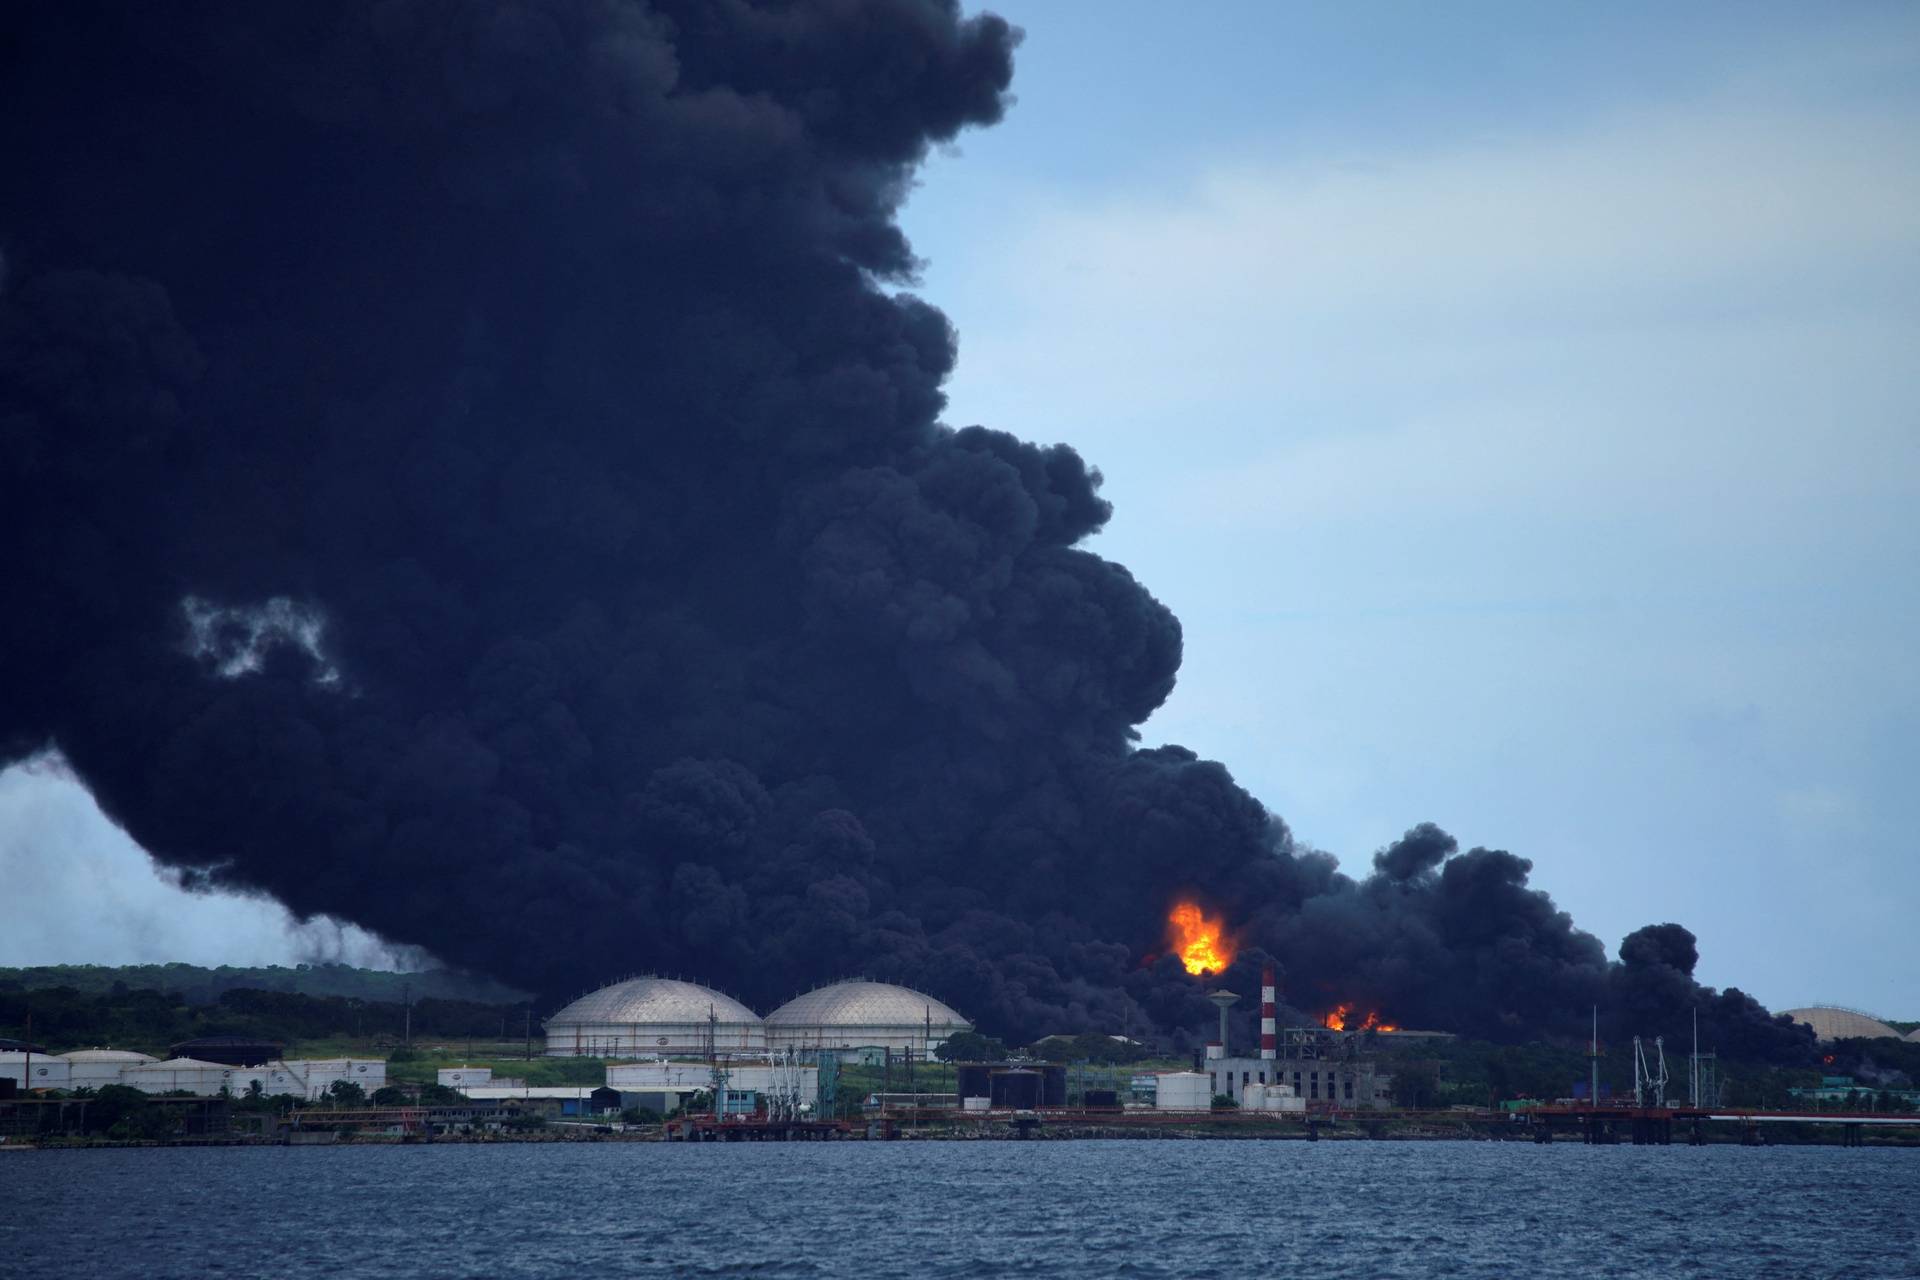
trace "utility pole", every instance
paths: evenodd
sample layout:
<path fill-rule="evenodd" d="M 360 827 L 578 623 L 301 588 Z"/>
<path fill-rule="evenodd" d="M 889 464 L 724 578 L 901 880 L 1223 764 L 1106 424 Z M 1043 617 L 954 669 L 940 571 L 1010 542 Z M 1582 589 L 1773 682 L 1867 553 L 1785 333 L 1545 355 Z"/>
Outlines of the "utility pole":
<path fill-rule="evenodd" d="M 1696 1006 L 1692 1011 L 1692 1050 L 1690 1058 L 1689 1085 L 1689 1105 L 1697 1109 L 1701 1104 L 1700 1091 L 1700 1058 L 1698 1046 L 1698 1014 Z"/>
<path fill-rule="evenodd" d="M 525 1009 L 524 1056 L 527 1061 L 531 1061 L 531 1008 L 530 1003 Z"/>
<path fill-rule="evenodd" d="M 411 1013 L 410 982 L 403 982 L 404 1027 L 403 1038 L 403 1043 L 406 1047 L 411 1048 Z"/>
<path fill-rule="evenodd" d="M 1597 1003 L 1592 1008 L 1592 1038 L 1590 1042 L 1590 1091 L 1589 1102 L 1591 1107 L 1597 1108 L 1599 1103 L 1598 1092 L 1598 1067 L 1599 1055 L 1597 1035 Z"/>

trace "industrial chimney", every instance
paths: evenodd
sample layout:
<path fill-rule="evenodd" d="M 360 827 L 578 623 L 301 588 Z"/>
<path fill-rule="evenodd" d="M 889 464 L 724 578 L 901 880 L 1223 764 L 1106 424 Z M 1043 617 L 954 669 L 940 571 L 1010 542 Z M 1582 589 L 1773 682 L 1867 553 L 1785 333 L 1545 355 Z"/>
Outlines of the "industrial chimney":
<path fill-rule="evenodd" d="M 1260 1057 L 1264 1060 L 1272 1060 L 1277 1057 L 1276 984 L 1273 966 L 1269 963 L 1263 968 L 1262 975 L 1260 1023 Z"/>

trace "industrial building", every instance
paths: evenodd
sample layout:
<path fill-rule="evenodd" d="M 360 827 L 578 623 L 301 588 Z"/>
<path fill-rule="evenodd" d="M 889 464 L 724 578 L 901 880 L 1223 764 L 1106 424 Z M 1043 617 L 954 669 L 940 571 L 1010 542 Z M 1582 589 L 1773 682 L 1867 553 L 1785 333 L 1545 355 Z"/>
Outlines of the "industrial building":
<path fill-rule="evenodd" d="M 1261 1043 L 1258 1057 L 1232 1057 L 1228 1042 L 1228 1010 L 1239 998 L 1234 992 L 1216 991 L 1209 997 L 1220 1010 L 1219 1038 L 1207 1046 L 1203 1073 L 1208 1077 L 1213 1094 L 1225 1096 L 1241 1106 L 1250 1101 L 1260 1110 L 1294 1110 L 1287 1097 L 1298 1099 L 1303 1108 L 1383 1109 L 1391 1106 L 1391 1077 L 1361 1052 L 1362 1033 L 1337 1031 L 1322 1027 L 1277 1027 L 1276 1022 L 1276 985 L 1270 966 L 1262 978 Z M 1274 1092 L 1272 1086 L 1285 1086 L 1291 1093 Z"/>
<path fill-rule="evenodd" d="M 1863 1012 L 1838 1006 L 1817 1005 L 1783 1011 L 1794 1020 L 1812 1028 L 1818 1040 L 1823 1041 L 1851 1038 L 1901 1038 L 1901 1033 L 1881 1020 Z"/>
<path fill-rule="evenodd" d="M 668 1062 L 609 1065 L 606 1070 L 606 1086 L 620 1092 L 627 1105 L 645 1107 L 665 1114 L 684 1104 L 693 1094 L 713 1088 L 712 1067 L 709 1063 Z M 741 1062 L 736 1060 L 725 1064 L 726 1084 L 730 1092 L 753 1095 L 791 1094 L 797 1103 L 812 1108 L 818 1101 L 819 1072 L 813 1063 Z"/>
<path fill-rule="evenodd" d="M 866 1047 L 881 1047 L 930 1061 L 934 1049 L 955 1033 L 974 1029 L 967 1019 L 934 997 L 896 985 L 857 979 L 833 983 L 798 996 L 767 1016 L 764 1024 L 768 1049 L 814 1054 L 822 1050 L 854 1050 Z"/>
<path fill-rule="evenodd" d="M 747 1006 L 720 992 L 695 983 L 656 976 L 642 976 L 615 983 L 580 997 L 545 1021 L 547 1056 L 627 1057 L 704 1057 L 712 1053 L 765 1054 L 768 1042 L 761 1018 Z"/>

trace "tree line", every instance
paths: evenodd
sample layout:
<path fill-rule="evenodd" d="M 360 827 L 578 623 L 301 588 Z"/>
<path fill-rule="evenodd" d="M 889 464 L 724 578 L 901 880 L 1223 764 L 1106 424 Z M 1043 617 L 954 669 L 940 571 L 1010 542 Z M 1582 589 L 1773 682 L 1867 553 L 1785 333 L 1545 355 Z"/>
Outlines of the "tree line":
<path fill-rule="evenodd" d="M 163 1054 L 170 1044 L 206 1036 L 233 1035 L 280 1042 L 344 1039 L 401 1042 L 407 1035 L 433 1037 L 513 1038 L 525 1033 L 530 1009 L 522 1003 L 495 1003 L 427 997 L 407 1003 L 396 1001 L 242 988 L 225 990 L 209 1003 L 192 1003 L 179 994 L 150 989 L 111 988 L 97 993 L 60 985 L 33 989 L 0 989 L 0 1036 L 25 1039 L 30 1013 L 33 1041 L 58 1051 L 91 1045 L 110 1045 Z"/>

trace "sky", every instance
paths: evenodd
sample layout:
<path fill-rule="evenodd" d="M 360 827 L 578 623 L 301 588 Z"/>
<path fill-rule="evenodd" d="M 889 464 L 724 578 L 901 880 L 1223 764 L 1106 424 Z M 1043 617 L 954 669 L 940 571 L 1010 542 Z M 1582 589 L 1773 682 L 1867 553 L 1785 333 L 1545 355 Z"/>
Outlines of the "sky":
<path fill-rule="evenodd" d="M 1611 948 L 1640 924 L 1676 919 L 1700 935 L 1702 981 L 1742 987 L 1777 1008 L 1825 1000 L 1920 1019 L 1904 925 L 1920 904 L 1920 864 L 1904 841 L 1920 727 L 1915 566 L 1920 544 L 1920 11 L 1909 5 L 1162 4 L 1048 1 L 991 5 L 1025 29 L 1008 120 L 933 158 L 902 219 L 926 265 L 917 290 L 948 313 L 962 342 L 947 419 L 1074 445 L 1103 471 L 1117 515 L 1091 548 L 1126 565 L 1182 618 L 1187 648 L 1178 689 L 1142 733 L 1220 759 L 1304 840 L 1363 873 L 1370 853 L 1421 820 L 1534 860 L 1534 880 Z M 47 765 L 0 774 L 0 875 L 31 890 L 0 898 L 0 963 L 382 959 L 377 940 L 323 921 L 299 930 L 270 902 L 180 895 L 62 772 Z"/>

